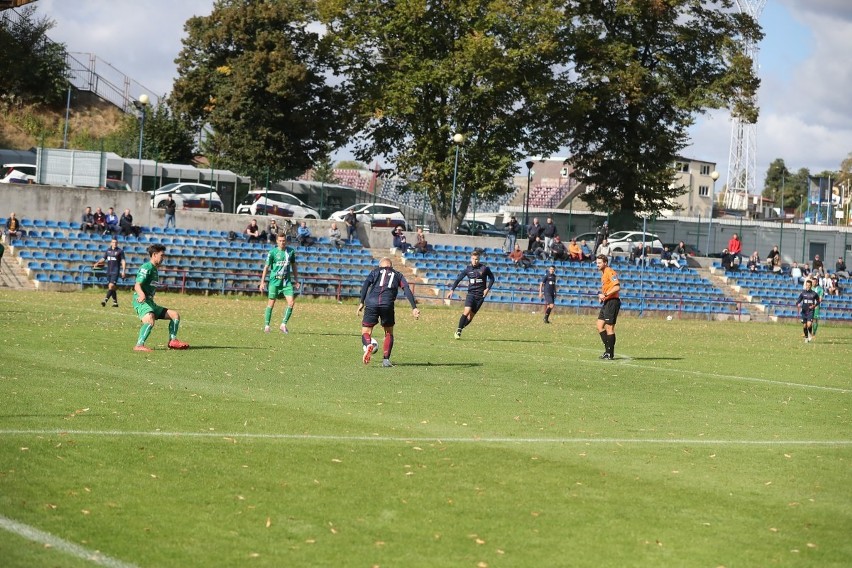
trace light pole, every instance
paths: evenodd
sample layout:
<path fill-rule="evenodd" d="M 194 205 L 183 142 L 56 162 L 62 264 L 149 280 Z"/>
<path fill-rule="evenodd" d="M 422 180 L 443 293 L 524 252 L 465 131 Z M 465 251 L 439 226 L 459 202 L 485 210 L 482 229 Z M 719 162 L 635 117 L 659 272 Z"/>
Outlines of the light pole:
<path fill-rule="evenodd" d="M 142 192 L 142 157 L 144 134 L 144 127 L 147 107 L 149 103 L 149 95 L 142 93 L 138 99 L 133 101 L 133 106 L 141 112 L 140 121 L 140 132 L 138 154 L 138 171 L 139 178 L 137 190 Z"/>
<path fill-rule="evenodd" d="M 715 170 L 709 174 L 713 183 L 710 198 L 710 209 L 708 215 L 708 224 L 707 247 L 706 254 L 708 255 L 712 253 L 710 248 L 711 244 L 712 222 L 715 196 L 715 184 L 720 176 L 719 172 Z"/>
<path fill-rule="evenodd" d="M 534 163 L 533 161 L 527 161 L 525 164 L 528 169 L 527 184 L 527 189 L 525 198 L 524 225 L 524 231 L 525 233 L 529 224 L 528 217 L 529 209 L 530 187 L 531 182 L 532 170 Z"/>
<path fill-rule="evenodd" d="M 453 134 L 452 140 L 455 145 L 455 156 L 452 189 L 449 233 L 453 234 L 454 230 L 453 227 L 454 223 L 455 207 L 456 189 L 458 165 L 459 150 L 465 139 L 464 135 L 460 133 Z"/>

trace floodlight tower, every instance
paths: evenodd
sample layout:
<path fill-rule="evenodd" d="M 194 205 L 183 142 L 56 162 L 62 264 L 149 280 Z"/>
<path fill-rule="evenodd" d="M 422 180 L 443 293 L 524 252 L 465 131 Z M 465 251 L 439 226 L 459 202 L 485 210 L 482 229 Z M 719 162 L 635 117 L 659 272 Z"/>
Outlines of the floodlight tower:
<path fill-rule="evenodd" d="M 756 125 L 739 116 L 732 115 L 732 124 L 729 159 L 726 189 L 724 196 L 724 204 L 726 208 L 746 211 L 748 207 L 748 195 L 755 193 L 756 157 Z M 768 0 L 735 0 L 740 12 L 750 15 L 757 22 Z M 755 75 L 758 75 L 758 56 L 759 48 L 756 43 L 750 41 L 744 46 L 746 54 L 751 58 Z"/>

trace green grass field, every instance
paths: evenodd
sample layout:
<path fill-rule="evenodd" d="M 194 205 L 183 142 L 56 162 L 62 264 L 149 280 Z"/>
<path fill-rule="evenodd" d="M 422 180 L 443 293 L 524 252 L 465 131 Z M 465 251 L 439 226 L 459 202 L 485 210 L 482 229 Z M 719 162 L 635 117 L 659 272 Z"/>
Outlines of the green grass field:
<path fill-rule="evenodd" d="M 451 338 L 461 309 L 425 306 L 421 321 L 414 321 L 405 302 L 398 303 L 394 369 L 362 365 L 356 305 L 300 299 L 286 335 L 261 333 L 264 299 L 158 295 L 158 302 L 182 312 L 181 338 L 193 346 L 189 351 L 166 351 L 167 326 L 160 321 L 150 337 L 151 355 L 131 352 L 139 325 L 124 291 L 121 308 L 100 307 L 101 292 L 65 294 L 0 291 L 0 566 L 163 566 L 593 567 L 852 566 L 852 383 L 849 368 L 852 328 L 823 324 L 815 343 L 803 344 L 800 326 L 644 319 L 623 313 L 618 325 L 617 361 L 598 361 L 602 348 L 591 317 L 554 313 L 552 326 L 542 325 L 540 313 L 484 310 L 457 342 Z"/>

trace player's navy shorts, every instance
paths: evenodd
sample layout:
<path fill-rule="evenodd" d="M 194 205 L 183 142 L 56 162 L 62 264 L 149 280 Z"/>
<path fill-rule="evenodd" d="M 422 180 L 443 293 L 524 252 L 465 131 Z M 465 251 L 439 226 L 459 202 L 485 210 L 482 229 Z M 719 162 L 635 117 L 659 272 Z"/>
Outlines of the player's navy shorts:
<path fill-rule="evenodd" d="M 599 311 L 598 320 L 602 320 L 609 325 L 615 325 L 617 320 L 618 314 L 620 310 L 621 303 L 619 298 L 611 298 L 613 299 L 606 300 Z"/>
<path fill-rule="evenodd" d="M 116 271 L 108 271 L 106 275 L 107 281 L 107 282 L 111 284 L 115 284 L 118 282 L 120 273 L 117 269 Z"/>
<path fill-rule="evenodd" d="M 395 320 L 394 305 L 385 307 L 383 306 L 365 306 L 362 322 L 362 327 L 373 327 L 381 320 L 381 325 L 385 327 L 394 326 L 395 324 Z"/>
<path fill-rule="evenodd" d="M 466 297 L 464 307 L 470 307 L 473 314 L 476 314 L 484 302 L 484 296 L 476 294 L 474 295 L 468 294 Z"/>
<path fill-rule="evenodd" d="M 545 292 L 544 295 L 544 300 L 545 304 L 554 304 L 555 302 L 555 294 L 553 294 Z"/>
<path fill-rule="evenodd" d="M 814 311 L 803 311 L 801 315 L 801 319 L 802 323 L 806 323 L 811 322 L 814 320 Z"/>

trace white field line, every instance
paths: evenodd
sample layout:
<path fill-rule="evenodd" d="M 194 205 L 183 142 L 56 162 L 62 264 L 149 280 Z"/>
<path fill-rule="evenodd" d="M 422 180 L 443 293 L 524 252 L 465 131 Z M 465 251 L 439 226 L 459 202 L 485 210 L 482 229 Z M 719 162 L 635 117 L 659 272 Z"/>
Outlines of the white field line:
<path fill-rule="evenodd" d="M 14 534 L 37 543 L 44 545 L 61 552 L 90 562 L 97 565 L 112 568 L 137 568 L 136 566 L 105 555 L 98 551 L 92 551 L 43 531 L 0 515 L 0 528 Z"/>
<path fill-rule="evenodd" d="M 40 429 L 20 430 L 8 429 L 0 431 L 0 436 L 34 436 L 57 435 L 80 436 L 188 438 L 252 439 L 294 441 L 368 442 L 391 443 L 462 443 L 485 444 L 610 444 L 637 445 L 647 444 L 656 445 L 719 445 L 782 446 L 787 445 L 810 446 L 852 446 L 852 440 L 781 440 L 777 439 L 759 440 L 729 440 L 694 438 L 599 438 L 577 437 L 538 438 L 520 437 L 407 437 L 355 435 L 350 436 L 298 434 L 254 433 L 196 432 L 140 431 L 118 431 Z"/>

